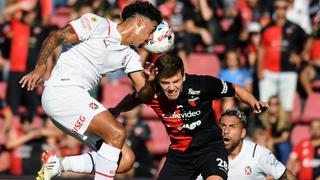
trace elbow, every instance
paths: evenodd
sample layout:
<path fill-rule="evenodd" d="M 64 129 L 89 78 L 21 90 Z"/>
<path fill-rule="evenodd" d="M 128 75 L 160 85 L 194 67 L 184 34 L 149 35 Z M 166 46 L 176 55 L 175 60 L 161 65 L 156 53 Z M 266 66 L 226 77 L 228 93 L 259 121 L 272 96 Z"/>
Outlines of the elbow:
<path fill-rule="evenodd" d="M 154 96 L 154 90 L 143 88 L 138 92 L 138 98 L 140 102 L 147 104 L 151 102 L 153 100 Z"/>

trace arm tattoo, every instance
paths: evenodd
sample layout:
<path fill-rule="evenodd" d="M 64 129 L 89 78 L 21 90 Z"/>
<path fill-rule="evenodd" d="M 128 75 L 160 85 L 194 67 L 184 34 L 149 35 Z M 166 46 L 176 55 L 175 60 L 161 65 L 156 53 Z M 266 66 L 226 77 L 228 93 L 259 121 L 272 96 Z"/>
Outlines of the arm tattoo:
<path fill-rule="evenodd" d="M 37 65 L 46 64 L 47 62 L 48 57 L 52 54 L 53 50 L 59 46 L 60 45 L 65 43 L 72 42 L 72 38 L 68 37 L 73 35 L 76 36 L 76 35 L 72 28 L 68 25 L 62 29 L 55 32 L 52 32 L 43 43 L 41 48 L 38 60 Z"/>

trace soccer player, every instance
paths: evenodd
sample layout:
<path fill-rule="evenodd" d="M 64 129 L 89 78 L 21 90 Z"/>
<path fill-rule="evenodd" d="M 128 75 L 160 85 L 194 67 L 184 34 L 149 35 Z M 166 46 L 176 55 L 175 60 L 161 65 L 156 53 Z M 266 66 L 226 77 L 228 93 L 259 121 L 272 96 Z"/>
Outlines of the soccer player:
<path fill-rule="evenodd" d="M 300 180 L 316 179 L 316 180 L 320 178 L 320 119 L 315 119 L 310 122 L 309 127 L 310 125 L 310 138 L 305 139 L 303 140 L 295 146 L 289 157 L 287 164 L 287 168 L 293 171 L 296 170 L 296 166 L 298 165 L 299 167 L 299 171 L 297 176 L 298 176 Z"/>
<path fill-rule="evenodd" d="M 158 115 L 165 127 L 167 132 L 170 137 L 171 143 L 167 154 L 165 163 L 159 175 L 159 180 L 178 180 L 195 179 L 201 173 L 204 178 L 208 180 L 214 180 L 227 179 L 228 165 L 228 155 L 223 142 L 221 130 L 217 125 L 212 107 L 212 101 L 224 97 L 236 96 L 243 102 L 248 103 L 255 113 L 259 113 L 265 110 L 268 106 L 266 103 L 257 101 L 256 98 L 245 89 L 224 81 L 210 76 L 190 75 L 185 73 L 182 60 L 178 57 L 166 54 L 156 60 L 155 65 L 158 72 L 155 79 L 156 85 L 156 95 L 152 102 L 148 104 Z M 116 115 L 123 111 L 126 111 L 140 103 L 132 93 L 124 98 L 119 104 L 110 111 Z"/>
<path fill-rule="evenodd" d="M 229 165 L 228 179 L 232 180 L 236 179 L 237 180 L 249 180 L 264 179 L 268 176 L 271 176 L 276 179 L 287 180 L 294 180 L 296 179 L 289 170 L 286 170 L 286 168 L 282 163 L 278 161 L 272 153 L 266 148 L 262 146 L 256 144 L 251 141 L 244 139 L 246 135 L 246 126 L 247 120 L 245 115 L 241 112 L 237 110 L 227 110 L 222 114 L 220 119 L 219 124 L 222 130 L 223 140 L 226 148 L 227 148 L 229 156 L 228 155 Z"/>
<path fill-rule="evenodd" d="M 46 71 L 50 70 L 47 64 L 47 59 L 54 49 L 60 45 L 64 45 L 62 52 L 53 69 L 50 77 L 44 84 L 45 87 L 42 96 L 42 105 L 46 114 L 51 117 L 55 125 L 66 133 L 75 137 L 89 145 L 95 151 L 81 156 L 71 157 L 67 157 L 60 161 L 54 153 L 50 153 L 44 154 L 43 158 L 45 162 L 40 172 L 39 179 L 49 179 L 58 174 L 61 170 L 85 173 L 95 172 L 95 180 L 106 179 L 113 179 L 118 166 L 118 162 L 121 150 L 123 147 L 126 134 L 124 127 L 97 101 L 91 97 L 87 91 L 100 81 L 103 75 L 121 69 L 128 74 L 132 81 L 138 96 L 143 101 L 153 98 L 152 86 L 148 83 L 148 78 L 144 76 L 143 70 L 139 56 L 132 46 L 140 47 L 146 43 L 154 31 L 157 25 L 162 22 L 162 17 L 158 9 L 148 2 L 136 2 L 125 7 L 121 15 L 123 21 L 117 24 L 108 19 L 89 13 L 84 15 L 78 19 L 72 21 L 64 28 L 55 32 L 51 33 L 43 43 L 35 69 L 20 80 L 21 85 L 29 90 L 33 90 L 36 85 L 42 80 Z"/>

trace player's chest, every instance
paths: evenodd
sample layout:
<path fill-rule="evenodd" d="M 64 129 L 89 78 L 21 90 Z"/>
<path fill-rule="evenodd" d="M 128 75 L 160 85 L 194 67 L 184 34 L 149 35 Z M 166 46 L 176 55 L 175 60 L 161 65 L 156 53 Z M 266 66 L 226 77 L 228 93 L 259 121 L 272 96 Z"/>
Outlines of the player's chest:
<path fill-rule="evenodd" d="M 92 59 L 95 64 L 102 69 L 116 69 L 123 68 L 128 62 L 131 57 L 132 53 L 129 47 L 127 46 L 123 46 L 116 42 L 111 41 L 107 38 L 96 38 L 89 41 L 88 41 L 86 45 L 91 48 Z"/>

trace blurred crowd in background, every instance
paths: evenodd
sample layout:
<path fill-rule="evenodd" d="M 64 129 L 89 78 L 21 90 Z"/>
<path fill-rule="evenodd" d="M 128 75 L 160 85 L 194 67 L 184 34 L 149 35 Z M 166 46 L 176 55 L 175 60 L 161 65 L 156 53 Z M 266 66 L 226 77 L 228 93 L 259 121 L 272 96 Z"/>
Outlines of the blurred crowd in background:
<path fill-rule="evenodd" d="M 308 173 L 310 168 L 320 171 L 320 0 L 151 0 L 160 10 L 164 18 L 172 27 L 175 33 L 175 44 L 170 53 L 174 53 L 183 59 L 187 73 L 212 75 L 246 88 L 258 98 L 269 103 L 270 109 L 259 116 L 252 114 L 250 109 L 244 104 L 240 104 L 236 99 L 228 98 L 213 103 L 217 118 L 226 109 L 237 108 L 243 111 L 249 118 L 248 137 L 256 142 L 269 148 L 287 168 L 297 174 Z M 134 0 L 0 0 L 0 79 L 0 175 L 35 175 L 41 166 L 40 154 L 45 150 L 55 149 L 60 156 L 77 155 L 90 150 L 72 137 L 66 135 L 54 126 L 42 111 L 40 101 L 42 85 L 35 91 L 30 92 L 20 88 L 19 79 L 34 68 L 41 45 L 49 33 L 66 25 L 70 21 L 90 12 L 109 18 L 115 21 L 120 20 L 120 11 Z M 127 144 L 135 151 L 136 161 L 132 170 L 125 174 L 121 174 L 116 178 L 138 177 L 155 178 L 169 145 L 169 139 L 157 116 L 147 107 L 143 105 L 127 113 L 123 113 L 119 118 L 128 131 Z M 122 72 L 115 72 L 106 76 L 98 86 L 91 91 L 92 95 L 108 107 L 112 107 L 132 90 L 130 82 Z M 152 61 L 156 58 L 143 49 L 139 49 L 143 62 Z M 61 51 L 58 47 L 50 58 L 54 63 Z M 79 177 L 80 175 L 66 172 L 65 177 Z"/>

